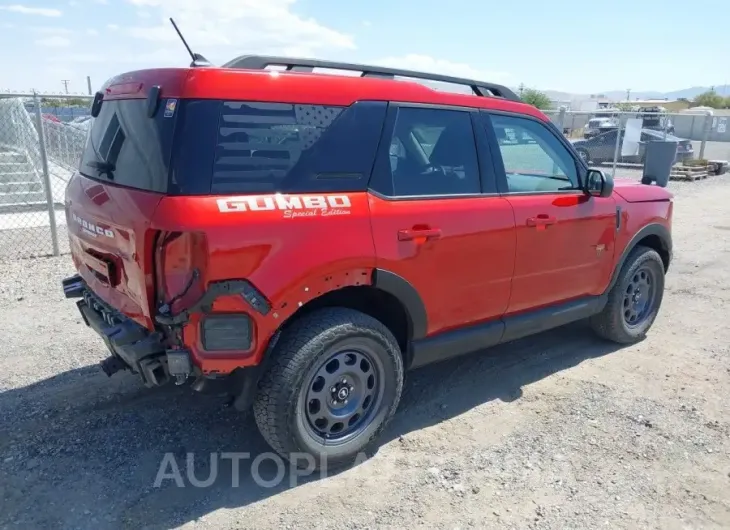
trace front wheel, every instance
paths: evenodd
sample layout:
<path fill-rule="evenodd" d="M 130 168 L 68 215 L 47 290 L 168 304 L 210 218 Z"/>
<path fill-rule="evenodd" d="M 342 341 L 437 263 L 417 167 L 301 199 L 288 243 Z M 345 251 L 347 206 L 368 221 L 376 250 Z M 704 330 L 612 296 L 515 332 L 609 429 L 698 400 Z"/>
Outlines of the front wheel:
<path fill-rule="evenodd" d="M 664 265 L 660 256 L 654 249 L 638 245 L 631 252 L 621 270 L 618 280 L 609 293 L 607 303 L 602 312 L 591 318 L 591 326 L 598 335 L 606 339 L 623 344 L 630 344 L 643 339 L 655 320 L 663 299 L 665 272 Z"/>
<path fill-rule="evenodd" d="M 404 367 L 400 349 L 391 332 L 379 321 L 360 312 L 344 308 L 326 308 L 302 317 L 284 331 L 273 353 L 273 363 L 262 378 L 254 405 L 254 415 L 261 434 L 275 451 L 296 465 L 332 469 L 351 464 L 373 444 L 395 413 L 402 391 Z"/>

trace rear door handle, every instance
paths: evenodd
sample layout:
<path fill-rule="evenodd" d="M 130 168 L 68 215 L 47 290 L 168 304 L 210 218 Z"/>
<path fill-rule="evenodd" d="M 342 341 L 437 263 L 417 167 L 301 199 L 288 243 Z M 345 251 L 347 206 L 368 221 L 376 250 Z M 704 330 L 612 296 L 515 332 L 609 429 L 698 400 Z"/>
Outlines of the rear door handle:
<path fill-rule="evenodd" d="M 442 230 L 435 228 L 425 228 L 423 229 L 404 229 L 398 231 L 398 241 L 409 241 L 420 238 L 424 238 L 428 240 L 441 238 Z"/>
<path fill-rule="evenodd" d="M 554 217 L 546 214 L 540 214 L 534 217 L 527 218 L 526 225 L 532 227 L 542 227 L 555 224 L 558 220 Z"/>

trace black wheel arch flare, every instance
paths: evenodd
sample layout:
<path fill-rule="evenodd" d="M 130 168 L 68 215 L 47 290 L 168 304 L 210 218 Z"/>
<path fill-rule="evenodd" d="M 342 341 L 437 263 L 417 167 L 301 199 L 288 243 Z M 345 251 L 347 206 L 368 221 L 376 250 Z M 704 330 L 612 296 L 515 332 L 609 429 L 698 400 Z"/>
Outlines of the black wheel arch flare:
<path fill-rule="evenodd" d="M 372 285 L 392 295 L 400 301 L 404 306 L 409 323 L 409 336 L 410 340 L 414 340 L 424 338 L 427 333 L 427 314 L 424 302 L 415 287 L 405 279 L 397 274 L 383 269 L 375 269 L 373 272 Z"/>
<path fill-rule="evenodd" d="M 605 292 L 609 292 L 617 282 L 621 271 L 628 257 L 632 251 L 641 241 L 650 236 L 655 236 L 659 239 L 661 246 L 661 251 L 667 255 L 661 257 L 665 261 L 665 270 L 667 269 L 672 258 L 672 239 L 670 231 L 666 226 L 657 223 L 653 223 L 643 227 L 633 236 L 623 251 L 620 258 L 617 263 L 612 275 L 611 281 Z"/>

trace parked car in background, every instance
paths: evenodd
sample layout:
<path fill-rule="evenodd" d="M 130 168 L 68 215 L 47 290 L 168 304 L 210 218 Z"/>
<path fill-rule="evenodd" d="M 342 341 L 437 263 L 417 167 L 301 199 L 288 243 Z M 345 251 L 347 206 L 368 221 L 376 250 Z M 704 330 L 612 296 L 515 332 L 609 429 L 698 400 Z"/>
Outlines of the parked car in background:
<path fill-rule="evenodd" d="M 618 129 L 618 121 L 616 118 L 602 117 L 596 117 L 589 120 L 584 129 L 584 138 L 589 139 L 609 131 Z"/>
<path fill-rule="evenodd" d="M 663 107 L 656 106 L 652 107 L 640 107 L 638 110 L 638 117 L 642 119 L 642 127 L 645 129 L 666 132 L 670 134 L 674 134 L 675 130 L 674 126 L 670 118 L 666 114 L 666 109 Z"/>
<path fill-rule="evenodd" d="M 616 146 L 618 130 L 614 129 L 589 139 L 574 141 L 573 145 L 581 158 L 587 163 L 598 164 L 605 162 L 613 161 Z M 641 133 L 639 153 L 637 155 L 621 157 L 619 147 L 619 161 L 630 163 L 643 163 L 645 154 L 645 144 L 654 141 L 663 141 L 678 142 L 676 162 L 694 158 L 694 151 L 691 141 L 658 131 L 650 129 L 642 129 Z M 620 142 L 623 142 L 624 130 L 621 130 Z"/>

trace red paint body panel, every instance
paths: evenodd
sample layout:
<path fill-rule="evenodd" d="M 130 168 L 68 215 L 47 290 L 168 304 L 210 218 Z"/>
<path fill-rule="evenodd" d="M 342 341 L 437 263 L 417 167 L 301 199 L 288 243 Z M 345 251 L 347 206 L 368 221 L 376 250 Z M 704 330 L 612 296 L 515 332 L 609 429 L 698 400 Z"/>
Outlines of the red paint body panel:
<path fill-rule="evenodd" d="M 236 205 L 235 197 L 165 197 L 157 208 L 152 225 L 154 230 L 205 233 L 204 245 L 201 239 L 198 249 L 180 248 L 177 259 L 185 261 L 190 252 L 201 257 L 201 289 L 215 280 L 247 279 L 269 298 L 273 310 L 265 316 L 256 313 L 238 296 L 220 298 L 214 306 L 215 311 L 246 312 L 255 322 L 255 347 L 253 351 L 229 352 L 222 355 L 203 351 L 198 334 L 199 314 L 184 328 L 185 342 L 204 371 L 230 371 L 234 368 L 258 363 L 270 338 L 282 323 L 302 305 L 326 292 L 349 285 L 364 285 L 369 283 L 375 263 L 375 253 L 370 226 L 368 195 L 364 193 L 348 193 L 350 206 L 347 214 L 331 215 L 315 210 L 316 215 L 303 217 L 278 209 L 266 211 L 219 211 L 218 199 Z M 191 293 L 180 301 L 181 308 L 192 303 L 201 293 Z M 182 277 L 171 291 L 181 291 L 185 282 Z"/>
<path fill-rule="evenodd" d="M 673 194 L 665 188 L 657 186 L 650 186 L 644 185 L 637 181 L 626 179 L 616 179 L 615 184 L 614 192 L 626 201 L 631 202 L 664 201 L 673 198 Z"/>
<path fill-rule="evenodd" d="M 371 195 L 370 200 L 371 217 L 378 267 L 397 274 L 411 283 L 420 294 L 428 313 L 428 334 L 434 334 L 461 326 L 501 317 L 508 307 L 515 252 L 514 218 L 509 201 L 500 197 L 479 197 L 473 198 L 387 201 Z M 442 232 L 437 239 L 399 241 L 398 230 L 434 228 Z"/>
<path fill-rule="evenodd" d="M 154 280 L 153 269 L 155 232 L 149 227 L 155 211 L 163 196 L 159 194 L 120 187 L 95 181 L 75 173 L 66 190 L 66 211 L 71 253 L 76 268 L 94 292 L 106 302 L 149 329 L 153 329 L 151 303 L 154 299 Z M 92 272 L 93 264 L 99 259 L 109 262 L 116 271 L 117 278 L 111 282 L 104 281 Z"/>
<path fill-rule="evenodd" d="M 609 283 L 615 259 L 616 205 L 613 198 L 603 198 L 589 197 L 583 194 L 539 194 L 537 195 L 510 196 L 508 200 L 514 209 L 517 247 L 512 292 L 508 313 L 516 313 L 584 296 L 601 294 Z M 550 220 L 550 224 L 529 226 L 527 221 L 542 216 Z"/>

